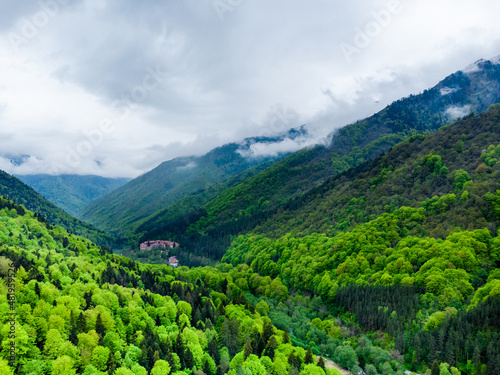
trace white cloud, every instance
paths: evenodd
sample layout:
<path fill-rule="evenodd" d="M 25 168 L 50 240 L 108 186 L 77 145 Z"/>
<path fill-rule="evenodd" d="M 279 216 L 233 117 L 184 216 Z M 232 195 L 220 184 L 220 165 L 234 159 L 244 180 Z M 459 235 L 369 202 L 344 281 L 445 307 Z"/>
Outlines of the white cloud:
<path fill-rule="evenodd" d="M 194 162 L 190 162 L 186 164 L 187 165 L 177 167 L 176 169 L 179 171 L 188 170 L 193 169 L 197 167 L 197 164 Z"/>
<path fill-rule="evenodd" d="M 470 105 L 465 105 L 467 106 L 451 106 L 446 109 L 445 114 L 451 118 L 453 120 L 455 120 L 463 117 L 469 115 L 472 111 L 472 109 Z"/>
<path fill-rule="evenodd" d="M 339 45 L 352 42 L 359 29 L 364 30 L 388 7 L 385 1 L 332 2 L 324 0 L 312 3 L 298 0 L 245 1 L 220 18 L 211 1 L 190 0 L 166 2 L 149 2 L 98 0 L 81 0 L 62 5 L 42 23 L 35 24 L 36 15 L 45 10 L 36 2 L 28 6 L 22 2 L 2 2 L 0 8 L 0 155 L 32 155 L 21 167 L 0 158 L 0 167 L 12 173 L 71 173 L 134 177 L 173 157 L 203 153 L 223 143 L 310 123 L 319 139 L 332 130 L 372 114 L 400 97 L 419 92 L 436 84 L 439 80 L 479 59 L 498 55 L 500 51 L 500 27 L 496 15 L 500 13 L 500 3 L 490 0 L 401 1 L 401 12 L 393 15 L 348 64 Z M 287 140 L 272 146 L 254 144 L 254 153 L 291 151 L 314 142 L 314 138 Z M 10 43 L 13 33 L 24 37 L 27 19 L 36 28 L 15 51 Z M 142 90 L 145 86 L 150 69 L 160 70 L 161 84 L 150 90 Z M 96 132 L 105 120 L 114 123 L 113 130 L 98 136 Z M 279 121 L 273 120 L 277 107 L 286 108 L 290 115 Z M 83 131 L 94 133 L 94 144 L 90 141 Z"/>

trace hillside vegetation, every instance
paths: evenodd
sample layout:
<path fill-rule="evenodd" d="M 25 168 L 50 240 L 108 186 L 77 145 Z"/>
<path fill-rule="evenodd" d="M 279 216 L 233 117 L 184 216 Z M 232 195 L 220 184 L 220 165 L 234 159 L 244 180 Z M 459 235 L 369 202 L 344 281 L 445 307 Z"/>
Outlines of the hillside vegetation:
<path fill-rule="evenodd" d="M 125 178 L 106 178 L 98 176 L 88 175 L 83 176 L 77 175 L 60 175 L 56 176 L 48 175 L 17 175 L 16 177 L 31 187 L 47 199 L 61 208 L 72 216 L 77 216 L 78 212 L 87 206 L 93 201 L 108 193 L 113 191 L 126 183 L 131 179 Z"/>
<path fill-rule="evenodd" d="M 291 209 L 259 228 L 260 234 L 248 234 L 234 240 L 223 259 L 233 265 L 246 264 L 261 275 L 279 279 L 289 288 L 321 296 L 337 314 L 350 313 L 363 330 L 388 332 L 395 340 L 395 347 L 412 370 L 422 371 L 422 363 L 429 367 L 436 361 L 453 366 L 469 374 L 497 374 L 500 368 L 500 239 L 498 230 L 500 221 L 500 104 L 480 115 L 469 117 L 426 137 L 417 136 L 399 145 L 382 157 L 345 173 L 320 187 L 306 197 L 290 204 Z M 293 227 L 296 233 L 286 232 Z M 358 358 L 364 350 L 359 349 Z"/>
<path fill-rule="evenodd" d="M 236 151 L 242 146 L 235 144 L 229 144 L 215 149 L 201 157 L 187 157 L 177 158 L 163 163 L 151 171 L 135 179 L 118 189 L 93 202 L 78 214 L 82 219 L 106 231 L 119 236 L 132 235 L 141 223 L 166 207 L 184 198 L 189 199 L 193 197 L 202 205 L 214 197 L 214 191 L 218 193 L 217 184 L 223 184 L 226 188 L 228 180 L 246 171 L 245 176 L 252 175 L 267 167 L 284 156 L 253 158 L 245 158 Z"/>
<path fill-rule="evenodd" d="M 355 124 L 344 127 L 334 134 L 328 147 L 318 146 L 296 152 L 236 186 L 227 188 L 206 204 L 190 212 L 182 212 L 175 218 L 160 213 L 143 223 L 137 230 L 142 239 L 157 237 L 171 238 L 181 243 L 192 252 L 209 255 L 220 259 L 231 242 L 231 236 L 250 232 L 260 225 L 264 227 L 270 225 L 275 226 L 274 219 L 279 212 L 286 210 L 291 200 L 299 198 L 332 177 L 372 159 L 389 150 L 395 145 L 415 135 L 433 132 L 442 126 L 451 123 L 453 119 L 449 116 L 447 111 L 454 108 L 467 108 L 479 112 L 500 101 L 500 65 L 484 64 L 479 71 L 469 74 L 458 72 L 445 79 L 435 87 L 420 94 L 399 100 L 373 116 Z"/>
<path fill-rule="evenodd" d="M 41 195 L 15 177 L 8 174 L 0 170 L 0 195 L 7 197 L 26 208 L 43 216 L 50 222 L 60 226 L 73 233 L 83 236 L 102 245 L 111 246 L 115 241 L 112 237 L 98 229 L 73 217 L 51 202 L 46 199 Z"/>
<path fill-rule="evenodd" d="M 0 197 L 0 343 L 0 371 L 1 375 L 22 374 L 72 375 L 77 373 L 90 374 L 143 375 L 194 374 L 269 374 L 338 375 L 337 370 L 325 368 L 325 360 L 316 358 L 323 346 L 336 354 L 337 359 L 343 366 L 348 366 L 354 354 L 349 342 L 359 338 L 349 328 L 348 323 L 330 316 L 320 298 L 292 296 L 280 281 L 261 277 L 246 267 L 233 268 L 226 264 L 218 268 L 176 269 L 163 265 L 145 265 L 108 253 L 88 240 L 71 234 L 6 199 Z M 301 341 L 287 330 L 281 330 L 271 323 L 269 304 L 283 306 L 278 308 L 282 317 L 288 317 L 286 309 L 294 310 L 293 319 L 309 329 L 311 336 Z M 402 363 L 389 352 L 387 340 L 373 339 L 373 343 L 366 337 L 367 346 L 378 352 L 377 357 L 367 361 L 372 366 L 389 366 L 402 375 Z"/>

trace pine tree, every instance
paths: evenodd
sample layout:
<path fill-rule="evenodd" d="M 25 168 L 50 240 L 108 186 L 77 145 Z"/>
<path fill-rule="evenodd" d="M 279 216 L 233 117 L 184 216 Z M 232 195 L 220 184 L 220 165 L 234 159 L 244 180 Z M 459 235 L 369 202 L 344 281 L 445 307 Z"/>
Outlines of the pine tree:
<path fill-rule="evenodd" d="M 86 318 L 82 311 L 80 313 L 77 324 L 77 329 L 78 333 L 85 333 L 87 332 L 86 325 Z"/>
<path fill-rule="evenodd" d="M 263 328 L 263 332 L 262 336 L 265 343 L 267 343 L 270 338 L 275 334 L 273 325 L 269 322 L 265 322 Z"/>
<path fill-rule="evenodd" d="M 268 341 L 265 350 L 265 355 L 271 358 L 272 360 L 274 357 L 276 348 L 278 347 L 277 342 L 275 336 L 273 335 Z"/>
<path fill-rule="evenodd" d="M 172 352 L 169 352 L 166 356 L 166 358 L 167 362 L 171 365 L 171 369 L 172 373 L 177 371 L 178 370 L 179 370 L 176 365 L 176 361 L 174 359 Z"/>
<path fill-rule="evenodd" d="M 437 361 L 438 360 L 434 360 L 434 361 L 432 365 L 431 371 L 431 375 L 438 375 L 440 374 L 440 370 L 439 365 Z"/>
<path fill-rule="evenodd" d="M 70 318 L 69 341 L 74 345 L 76 345 L 78 344 L 78 340 L 77 336 L 78 332 L 78 327 L 74 319 L 74 315 L 73 311 L 71 311 Z"/>
<path fill-rule="evenodd" d="M 108 358 L 107 365 L 108 373 L 109 375 L 113 375 L 115 373 L 116 367 L 116 359 L 114 354 L 110 351 Z"/>
<path fill-rule="evenodd" d="M 213 360 L 215 361 L 216 365 L 219 365 L 220 363 L 220 355 L 217 341 L 215 338 L 211 338 L 213 339 L 208 343 L 208 353 Z"/>
<path fill-rule="evenodd" d="M 185 349 L 184 358 L 185 364 L 185 368 L 190 369 L 194 366 L 194 360 L 193 355 L 189 347 L 186 347 Z"/>
<path fill-rule="evenodd" d="M 37 294 L 38 297 L 40 297 L 40 287 L 38 282 L 36 282 L 35 285 L 35 289 L 34 289 L 36 294 Z"/>
<path fill-rule="evenodd" d="M 177 336 L 177 338 L 175 341 L 175 351 L 179 357 L 181 363 L 181 367 L 186 367 L 186 363 L 184 354 L 185 352 L 184 346 L 184 342 L 182 342 L 182 338 L 180 332 Z"/>
<path fill-rule="evenodd" d="M 310 347 L 309 346 L 305 356 L 304 363 L 306 364 L 310 364 L 314 363 L 313 355 Z"/>
<path fill-rule="evenodd" d="M 289 330 L 285 330 L 283 338 L 283 342 L 284 344 L 291 343 L 291 341 L 288 331 Z"/>
<path fill-rule="evenodd" d="M 320 357 L 317 365 L 321 368 L 326 372 L 326 368 L 325 363 L 323 357 Z"/>
<path fill-rule="evenodd" d="M 211 370 L 209 365 L 209 361 L 207 360 L 205 360 L 204 363 L 203 372 L 207 375 L 215 375 Z"/>
<path fill-rule="evenodd" d="M 102 345 L 103 343 L 103 339 L 105 334 L 105 330 L 100 313 L 98 313 L 96 320 L 96 324 L 95 328 L 96 332 L 99 336 L 99 345 Z"/>
<path fill-rule="evenodd" d="M 250 354 L 253 354 L 253 349 L 252 347 L 250 338 L 247 337 L 244 347 L 244 359 L 246 360 Z"/>

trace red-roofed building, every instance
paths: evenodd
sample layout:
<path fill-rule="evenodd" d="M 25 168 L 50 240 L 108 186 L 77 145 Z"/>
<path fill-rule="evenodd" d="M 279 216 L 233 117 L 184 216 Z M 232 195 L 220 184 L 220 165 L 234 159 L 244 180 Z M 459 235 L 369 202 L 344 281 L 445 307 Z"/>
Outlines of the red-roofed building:
<path fill-rule="evenodd" d="M 175 268 L 176 267 L 178 267 L 178 261 L 176 257 L 174 256 L 173 256 L 169 258 L 169 265 Z"/>
<path fill-rule="evenodd" d="M 160 240 L 154 240 L 152 241 L 147 241 L 140 244 L 140 250 L 142 251 L 155 249 L 160 248 L 174 248 L 179 246 L 179 243 L 174 242 L 170 241 Z"/>

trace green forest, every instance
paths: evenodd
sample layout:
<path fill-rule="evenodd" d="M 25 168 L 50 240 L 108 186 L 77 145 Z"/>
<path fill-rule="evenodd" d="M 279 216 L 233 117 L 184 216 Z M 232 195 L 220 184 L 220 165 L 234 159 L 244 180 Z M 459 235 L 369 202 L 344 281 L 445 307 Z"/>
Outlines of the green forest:
<path fill-rule="evenodd" d="M 0 271 L 2 275 L 0 301 L 1 374 L 155 374 L 265 374 L 269 373 L 338 374 L 337 370 L 325 368 L 325 360 L 317 358 L 311 346 L 304 347 L 302 342 L 294 343 L 288 330 L 279 330 L 271 321 L 269 303 L 294 304 L 287 289 L 278 279 L 269 284 L 245 267 L 234 268 L 227 264 L 216 268 L 173 269 L 167 266 L 145 265 L 113 254 L 83 238 L 74 235 L 4 198 L 0 198 Z M 330 321 L 324 312 L 323 320 L 317 317 L 318 333 L 326 337 L 328 331 L 320 325 Z M 244 285 L 260 284 L 252 292 Z M 305 303 L 309 307 L 318 301 Z"/>

